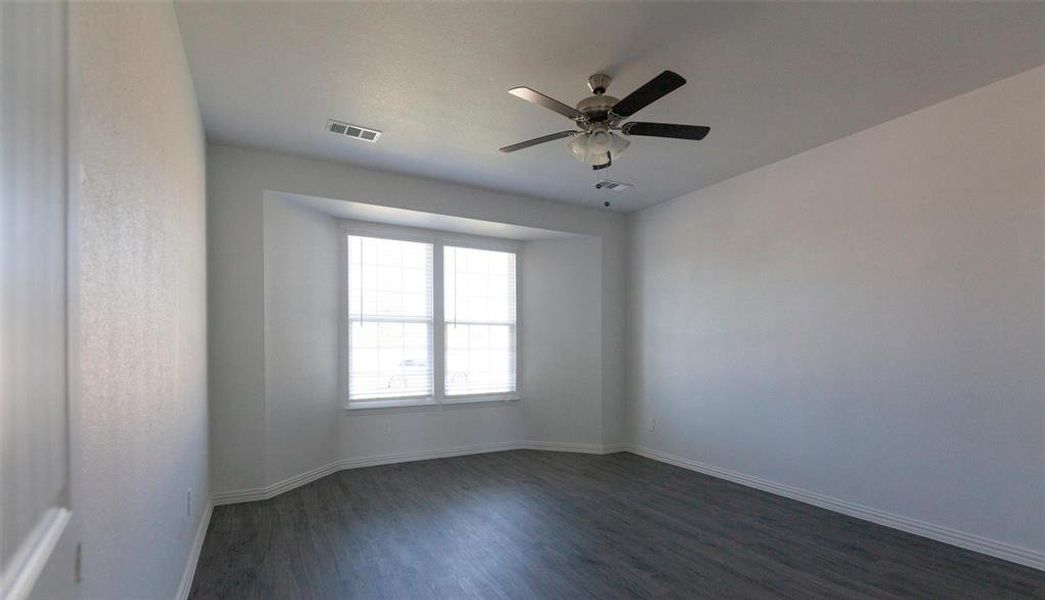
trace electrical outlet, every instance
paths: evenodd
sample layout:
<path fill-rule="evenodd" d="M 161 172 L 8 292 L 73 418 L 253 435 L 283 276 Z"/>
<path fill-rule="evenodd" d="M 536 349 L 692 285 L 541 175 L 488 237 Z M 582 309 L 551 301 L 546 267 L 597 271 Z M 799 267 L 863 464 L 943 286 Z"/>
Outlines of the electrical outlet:
<path fill-rule="evenodd" d="M 390 436 L 391 434 L 391 427 L 389 422 L 385 421 L 383 424 L 383 432 L 385 436 Z"/>
<path fill-rule="evenodd" d="M 650 432 L 655 432 L 656 430 L 657 423 L 657 419 L 655 418 L 651 418 L 649 419 L 648 430 Z"/>
<path fill-rule="evenodd" d="M 192 512 L 192 490 L 190 487 L 187 491 L 186 502 L 186 516 L 191 518 Z"/>

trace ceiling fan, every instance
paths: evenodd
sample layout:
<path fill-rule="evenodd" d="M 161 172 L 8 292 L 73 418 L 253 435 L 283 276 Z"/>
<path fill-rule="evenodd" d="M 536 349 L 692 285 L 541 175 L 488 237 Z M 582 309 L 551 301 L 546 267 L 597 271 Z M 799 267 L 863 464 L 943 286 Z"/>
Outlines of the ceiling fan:
<path fill-rule="evenodd" d="M 501 152 L 508 153 L 563 138 L 570 138 L 568 146 L 576 159 L 592 165 L 595 170 L 607 168 L 631 143 L 615 132 L 628 136 L 642 136 L 697 140 L 702 140 L 710 131 L 709 127 L 701 126 L 632 121 L 621 124 L 626 118 L 687 83 L 683 77 L 669 70 L 666 70 L 621 100 L 605 94 L 612 78 L 607 74 L 595 74 L 588 78 L 588 85 L 593 95 L 581 100 L 574 108 L 525 86 L 509 89 L 510 94 L 556 112 L 574 121 L 578 129 L 557 132 L 500 148 Z"/>

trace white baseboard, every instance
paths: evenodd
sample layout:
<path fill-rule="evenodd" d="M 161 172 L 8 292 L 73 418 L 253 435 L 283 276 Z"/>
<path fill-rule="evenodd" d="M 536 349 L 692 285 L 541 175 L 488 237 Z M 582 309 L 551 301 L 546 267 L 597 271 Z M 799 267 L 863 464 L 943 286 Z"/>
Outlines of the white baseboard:
<path fill-rule="evenodd" d="M 608 454 L 622 451 L 626 445 L 622 444 L 612 444 L 608 445 L 560 442 L 536 441 L 524 441 L 517 444 L 513 449 L 524 449 L 592 454 Z"/>
<path fill-rule="evenodd" d="M 701 462 L 644 447 L 631 445 L 626 450 L 638 455 L 771 493 L 829 510 L 984 554 L 1040 570 L 1045 570 L 1045 553 L 963 532 L 854 503 L 706 464 Z"/>
<path fill-rule="evenodd" d="M 213 494 L 212 501 L 215 506 L 270 499 L 278 495 L 342 470 L 399 463 L 484 453 L 523 449 L 598 454 L 604 454 L 622 451 L 627 447 L 623 444 L 604 445 L 541 441 L 520 441 L 484 444 L 429 450 L 405 452 L 337 460 L 262 488 L 244 489 Z"/>
<path fill-rule="evenodd" d="M 315 468 L 301 474 L 295 475 L 263 488 L 246 489 L 214 494 L 211 500 L 215 506 L 245 502 L 266 500 L 288 491 L 307 484 L 340 470 L 340 461 L 336 461 Z"/>
<path fill-rule="evenodd" d="M 624 443 L 616 443 L 612 444 L 608 444 L 603 446 L 603 454 L 609 454 L 629 451 L 631 445 Z"/>
<path fill-rule="evenodd" d="M 186 600 L 191 590 L 196 569 L 205 538 L 209 525 L 213 508 L 213 502 L 208 502 L 203 511 L 192 546 L 190 551 L 179 587 L 174 600 Z"/>
<path fill-rule="evenodd" d="M 336 470 L 343 470 L 366 467 L 451 457 L 502 451 L 515 449 L 519 448 L 518 444 L 513 442 L 493 443 L 419 451 L 413 451 L 372 456 L 343 459 L 337 463 L 340 467 Z"/>

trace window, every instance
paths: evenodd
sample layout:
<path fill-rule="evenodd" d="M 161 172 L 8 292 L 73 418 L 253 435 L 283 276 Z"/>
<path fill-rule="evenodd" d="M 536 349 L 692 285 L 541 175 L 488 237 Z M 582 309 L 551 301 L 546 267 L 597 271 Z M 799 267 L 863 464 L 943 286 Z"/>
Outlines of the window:
<path fill-rule="evenodd" d="M 433 396 L 433 244 L 348 235 L 348 322 L 349 402 L 410 398 L 431 400 Z"/>
<path fill-rule="evenodd" d="M 445 392 L 448 397 L 484 394 L 513 394 L 516 390 L 516 351 L 515 253 L 444 246 L 444 297 L 446 361 L 445 366 Z"/>
<path fill-rule="evenodd" d="M 516 254 L 511 244 L 453 235 L 453 244 L 445 243 L 438 234 L 424 235 L 416 230 L 402 230 L 402 239 L 394 239 L 399 229 L 375 226 L 362 229 L 353 225 L 347 228 L 347 321 L 344 340 L 348 408 L 373 408 L 422 404 L 515 399 L 517 394 Z"/>

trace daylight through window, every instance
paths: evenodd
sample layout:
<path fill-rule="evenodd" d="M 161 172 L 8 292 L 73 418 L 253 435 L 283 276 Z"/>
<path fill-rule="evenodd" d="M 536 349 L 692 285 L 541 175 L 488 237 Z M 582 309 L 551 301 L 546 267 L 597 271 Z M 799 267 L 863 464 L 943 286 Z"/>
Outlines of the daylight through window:
<path fill-rule="evenodd" d="M 386 406 L 433 402 L 452 402 L 516 398 L 517 386 L 516 252 L 450 245 L 435 241 L 400 240 L 351 234 L 347 236 L 347 267 L 348 323 L 347 327 L 348 403 L 353 407 Z"/>
<path fill-rule="evenodd" d="M 349 235 L 348 240 L 348 317 L 349 401 L 394 398 L 431 398 L 433 394 L 433 244 Z"/>
<path fill-rule="evenodd" d="M 447 396 L 457 396 L 481 394 L 509 394 L 516 391 L 516 280 L 516 257 L 515 253 L 446 246 L 444 250 L 444 295 L 446 360 L 445 389 Z"/>

